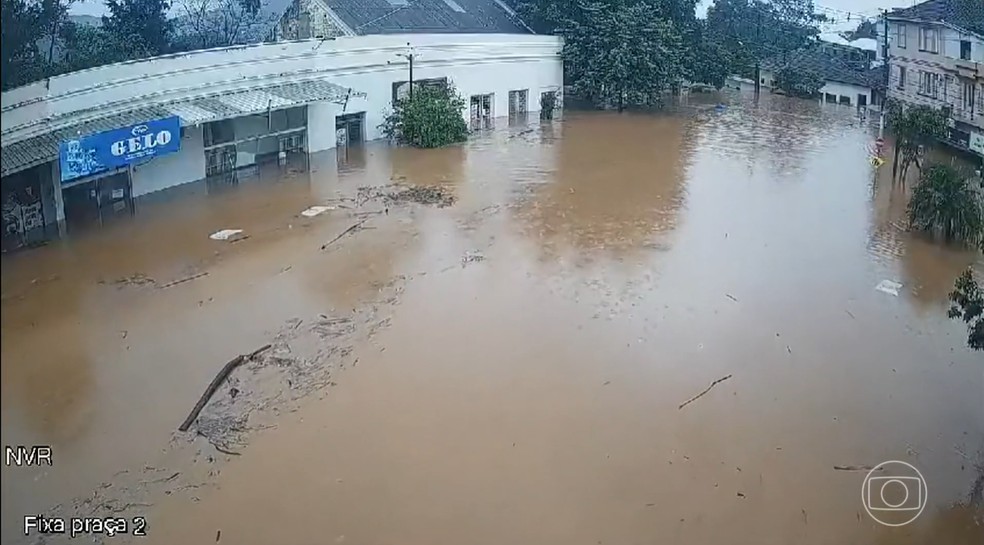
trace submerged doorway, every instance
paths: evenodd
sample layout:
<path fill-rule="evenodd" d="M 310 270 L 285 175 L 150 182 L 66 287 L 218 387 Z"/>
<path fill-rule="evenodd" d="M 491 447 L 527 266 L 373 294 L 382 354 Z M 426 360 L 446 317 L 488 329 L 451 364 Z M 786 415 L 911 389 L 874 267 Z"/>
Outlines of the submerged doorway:
<path fill-rule="evenodd" d="M 359 112 L 355 113 L 339 115 L 335 117 L 336 139 L 336 144 L 338 148 L 361 145 L 365 140 L 365 112 Z"/>
<path fill-rule="evenodd" d="M 132 190 L 129 172 L 124 170 L 64 187 L 62 190 L 66 223 L 69 231 L 82 229 L 94 225 L 102 225 L 133 215 Z"/>
<path fill-rule="evenodd" d="M 494 103 L 494 94 L 483 94 L 481 95 L 472 95 L 470 98 L 470 120 L 472 130 L 487 129 L 493 128 L 494 111 L 493 107 Z"/>

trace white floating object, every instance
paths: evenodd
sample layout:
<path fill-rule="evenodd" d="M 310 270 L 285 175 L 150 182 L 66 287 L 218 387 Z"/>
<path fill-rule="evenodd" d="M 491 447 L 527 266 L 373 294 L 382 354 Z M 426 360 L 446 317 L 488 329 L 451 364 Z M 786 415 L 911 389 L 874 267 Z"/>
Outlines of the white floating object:
<path fill-rule="evenodd" d="M 210 239 L 215 240 L 223 241 L 227 240 L 243 231 L 242 229 L 224 229 L 214 233 L 209 236 Z"/>
<path fill-rule="evenodd" d="M 301 215 L 308 217 L 314 217 L 326 211 L 336 209 L 332 206 L 313 206 L 301 212 Z"/>
<path fill-rule="evenodd" d="M 903 285 L 897 282 L 889 280 L 883 280 L 874 288 L 878 291 L 897 297 L 899 294 L 899 290 Z"/>

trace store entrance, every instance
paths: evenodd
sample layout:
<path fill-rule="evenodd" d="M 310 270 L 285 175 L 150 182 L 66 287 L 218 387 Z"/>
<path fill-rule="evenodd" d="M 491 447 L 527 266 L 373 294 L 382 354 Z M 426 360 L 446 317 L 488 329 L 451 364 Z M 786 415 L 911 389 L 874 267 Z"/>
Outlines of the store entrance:
<path fill-rule="evenodd" d="M 133 209 L 131 182 L 128 171 L 122 171 L 68 186 L 62 189 L 66 222 L 69 231 L 80 231 L 93 226 L 102 226 L 132 216 Z"/>

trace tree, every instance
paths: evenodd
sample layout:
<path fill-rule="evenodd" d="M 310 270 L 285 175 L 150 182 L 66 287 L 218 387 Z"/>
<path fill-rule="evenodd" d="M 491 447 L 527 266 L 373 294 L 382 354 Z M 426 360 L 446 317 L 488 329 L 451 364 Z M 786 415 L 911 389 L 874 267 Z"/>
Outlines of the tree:
<path fill-rule="evenodd" d="M 2 0 L 2 63 L 0 74 L 3 90 L 41 79 L 51 74 L 57 36 L 66 19 L 68 7 L 72 0 Z"/>
<path fill-rule="evenodd" d="M 36 79 L 36 73 L 41 61 L 36 42 L 41 30 L 41 12 L 39 4 L 22 0 L 2 0 L 2 12 L 0 12 L 2 34 L 0 48 L 0 76 L 4 90 Z"/>
<path fill-rule="evenodd" d="M 450 84 L 445 86 L 414 86 L 412 95 L 398 100 L 392 112 L 386 116 L 380 128 L 388 138 L 400 144 L 423 148 L 439 147 L 467 140 L 468 129 L 462 114 L 465 107 L 465 101 Z"/>
<path fill-rule="evenodd" d="M 532 0 L 521 5 L 520 10 L 539 26 L 565 38 L 562 54 L 565 62 L 566 76 L 576 94 L 602 107 L 616 107 L 620 111 L 631 105 L 657 106 L 661 103 L 663 92 L 678 85 L 687 75 L 684 65 L 685 54 L 685 34 L 694 24 L 694 0 Z"/>
<path fill-rule="evenodd" d="M 948 123 L 946 115 L 943 111 L 925 105 L 907 106 L 896 100 L 889 100 L 886 104 L 887 115 L 886 119 L 888 125 L 896 137 L 893 179 L 900 169 L 900 178 L 904 180 L 911 165 L 915 164 L 917 168 L 921 170 L 919 159 L 920 151 L 948 133 Z M 901 166 L 899 159 L 901 154 Z"/>
<path fill-rule="evenodd" d="M 150 56 L 152 52 L 142 48 L 140 44 L 136 44 L 121 42 L 117 37 L 101 27 L 69 22 L 62 27 L 60 34 L 60 38 L 64 52 L 59 60 L 52 69 L 54 73 L 65 73 L 127 60 L 133 58 L 140 58 Z"/>
<path fill-rule="evenodd" d="M 948 295 L 952 305 L 948 313 L 949 317 L 953 319 L 962 319 L 968 326 L 968 346 L 975 350 L 984 350 L 984 291 L 975 280 L 971 269 L 967 269 L 955 282 L 954 290 Z"/>
<path fill-rule="evenodd" d="M 720 89 L 725 83 L 728 76 L 732 74 L 731 69 L 733 62 L 731 52 L 709 31 L 705 20 L 699 20 L 691 29 L 686 38 L 687 48 L 686 62 L 684 64 L 686 78 L 692 82 L 708 84 Z"/>
<path fill-rule="evenodd" d="M 814 11 L 813 0 L 717 0 L 708 8 L 706 23 L 709 36 L 730 52 L 731 72 L 747 77 L 758 77 L 756 66 L 765 58 L 797 50 L 815 41 L 819 31 L 819 25 L 825 18 Z"/>
<path fill-rule="evenodd" d="M 984 243 L 984 203 L 981 192 L 972 186 L 970 180 L 953 167 L 935 163 L 922 172 L 920 181 L 915 187 L 907 209 L 910 227 L 922 231 L 932 233 L 941 233 L 947 242 L 957 240 L 975 244 Z"/>
<path fill-rule="evenodd" d="M 261 22 L 260 7 L 260 0 L 179 0 L 178 5 L 180 15 L 178 21 L 182 49 L 201 49 L 234 45 L 248 37 L 251 30 Z"/>
<path fill-rule="evenodd" d="M 824 78 L 817 73 L 806 69 L 797 69 L 787 66 L 780 69 L 776 72 L 776 85 L 788 95 L 793 96 L 807 98 L 811 98 L 817 95 L 825 84 Z"/>
<path fill-rule="evenodd" d="M 171 0 L 106 0 L 106 5 L 111 15 L 102 18 L 105 30 L 112 35 L 114 40 L 128 48 L 132 48 L 137 51 L 144 51 L 151 56 L 167 53 L 171 49 L 172 23 L 166 16 L 171 6 Z M 134 55 L 128 55 L 129 58 L 138 58 Z"/>

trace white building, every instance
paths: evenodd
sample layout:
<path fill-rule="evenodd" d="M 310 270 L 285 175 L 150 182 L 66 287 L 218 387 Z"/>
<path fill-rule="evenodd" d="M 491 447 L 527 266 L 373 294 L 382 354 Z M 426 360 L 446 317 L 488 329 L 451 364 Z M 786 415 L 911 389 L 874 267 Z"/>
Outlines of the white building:
<path fill-rule="evenodd" d="M 103 66 L 51 78 L 2 93 L 2 175 L 5 250 L 51 233 L 43 227 L 73 226 L 73 221 L 133 213 L 134 199 L 159 190 L 208 178 L 235 178 L 255 173 L 262 164 L 307 166 L 307 154 L 382 137 L 378 127 L 397 95 L 406 90 L 410 67 L 406 55 L 412 51 L 414 83 L 450 82 L 472 106 L 461 114 L 475 125 L 488 126 L 494 117 L 539 110 L 542 95 L 562 91 L 561 39 L 530 34 L 504 11 L 503 20 L 481 28 L 482 19 L 462 20 L 462 27 L 485 33 L 398 34 L 336 37 L 211 49 Z M 67 180 L 59 164 L 59 147 L 80 137 L 123 128 L 134 132 L 132 149 L 141 149 L 149 121 L 176 117 L 180 120 L 180 135 L 158 138 L 172 147 L 179 140 L 179 151 Z M 479 2 L 500 10 L 494 0 L 455 0 L 447 11 L 461 18 Z M 508 34 L 491 32 L 507 24 Z M 126 148 L 125 140 L 113 150 Z"/>
<path fill-rule="evenodd" d="M 877 83 L 870 78 L 869 60 L 862 50 L 856 50 L 858 56 L 855 63 L 846 55 L 853 52 L 855 48 L 830 44 L 820 44 L 772 57 L 762 62 L 760 74 L 760 86 L 772 90 L 778 89 L 778 73 L 785 69 L 800 72 L 811 72 L 823 79 L 824 84 L 820 91 L 820 99 L 826 103 L 857 107 L 869 107 L 878 104 Z"/>
<path fill-rule="evenodd" d="M 887 15 L 889 26 L 889 73 L 888 96 L 906 103 L 928 105 L 946 110 L 951 118 L 950 144 L 984 157 L 984 36 L 970 28 L 984 29 L 984 4 L 976 14 L 959 11 L 957 3 L 949 0 L 930 0 L 911 7 L 891 12 Z"/>

